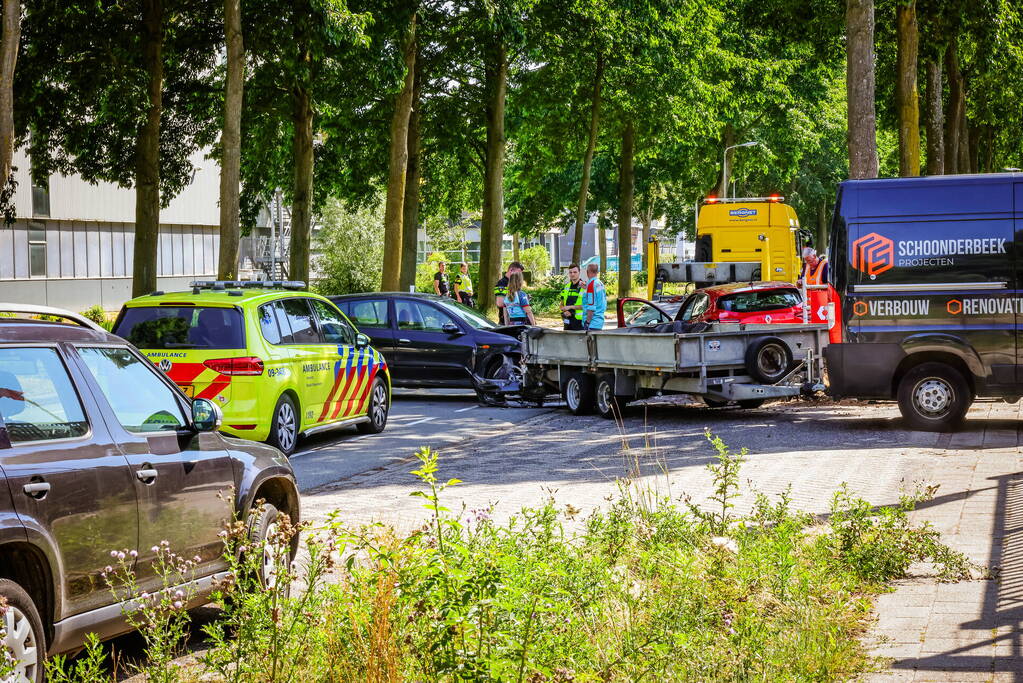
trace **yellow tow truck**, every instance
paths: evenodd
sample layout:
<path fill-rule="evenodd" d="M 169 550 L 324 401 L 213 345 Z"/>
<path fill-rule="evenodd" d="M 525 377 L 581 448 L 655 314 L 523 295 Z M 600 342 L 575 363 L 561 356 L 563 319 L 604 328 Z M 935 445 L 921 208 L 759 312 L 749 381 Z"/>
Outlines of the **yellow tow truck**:
<path fill-rule="evenodd" d="M 703 201 L 698 208 L 695 261 L 659 263 L 659 246 L 653 238 L 647 247 L 648 295 L 653 300 L 659 295 L 665 282 L 693 282 L 698 288 L 713 284 L 742 281 L 780 281 L 795 282 L 799 276 L 801 261 L 798 236 L 799 222 L 794 208 L 784 203 L 784 197 L 773 195 L 768 197 L 723 199 L 711 197 Z"/>

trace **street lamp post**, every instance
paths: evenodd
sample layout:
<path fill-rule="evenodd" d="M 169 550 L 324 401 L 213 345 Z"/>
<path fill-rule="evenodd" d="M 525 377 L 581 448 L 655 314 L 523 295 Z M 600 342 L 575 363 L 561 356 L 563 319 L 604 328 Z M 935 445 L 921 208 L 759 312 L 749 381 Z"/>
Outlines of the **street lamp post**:
<path fill-rule="evenodd" d="M 731 149 L 755 146 L 761 144 L 757 141 L 751 141 L 743 143 L 730 146 L 725 148 L 723 155 L 723 198 L 728 198 L 728 181 L 727 154 Z"/>

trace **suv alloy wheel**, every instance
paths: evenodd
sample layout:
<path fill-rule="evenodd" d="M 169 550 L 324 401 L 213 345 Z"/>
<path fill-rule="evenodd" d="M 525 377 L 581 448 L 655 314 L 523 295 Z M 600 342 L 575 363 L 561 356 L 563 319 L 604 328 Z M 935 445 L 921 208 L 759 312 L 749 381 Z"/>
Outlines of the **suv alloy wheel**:
<path fill-rule="evenodd" d="M 37 610 L 30 596 L 16 583 L 7 579 L 0 579 L 0 598 L 7 604 L 0 607 L 0 641 L 6 651 L 1 654 L 10 654 L 15 659 L 12 677 L 4 679 L 4 683 L 21 683 L 25 682 L 42 683 L 44 670 L 43 661 L 46 651 L 43 627 Z"/>

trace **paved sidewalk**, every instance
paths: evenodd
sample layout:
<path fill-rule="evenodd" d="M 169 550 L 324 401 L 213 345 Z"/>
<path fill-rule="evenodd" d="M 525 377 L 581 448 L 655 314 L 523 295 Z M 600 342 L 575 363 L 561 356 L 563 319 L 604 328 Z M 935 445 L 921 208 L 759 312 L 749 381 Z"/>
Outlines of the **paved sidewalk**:
<path fill-rule="evenodd" d="M 949 436 L 905 431 L 893 405 L 772 404 L 754 411 L 718 410 L 694 407 L 658 407 L 630 412 L 623 427 L 596 417 L 577 418 L 561 412 L 533 419 L 509 431 L 484 434 L 442 452 L 440 476 L 464 480 L 445 494 L 445 504 L 452 510 L 493 507 L 499 521 L 552 495 L 559 504 L 581 509 L 580 519 L 614 494 L 618 478 L 629 472 L 661 493 L 704 500 L 711 492 L 711 479 L 705 467 L 715 456 L 703 433 L 709 426 L 733 448 L 749 447 L 750 453 L 742 471 L 745 495 L 739 507 L 749 507 L 751 487 L 773 496 L 791 487 L 793 505 L 808 512 L 825 513 L 836 490 L 845 482 L 851 492 L 879 505 L 897 502 L 901 490 L 915 482 L 940 485 L 935 498 L 913 513 L 917 519 L 930 521 L 950 545 L 994 570 L 997 578 L 939 585 L 921 566 L 918 576 L 877 600 L 877 621 L 867 637 L 877 655 L 890 658 L 887 671 L 868 677 L 872 681 L 956 681 L 1023 680 L 1023 466 L 1019 425 L 1020 407 L 991 402 L 974 406 L 966 430 Z M 412 459 L 310 491 L 303 498 L 304 517 L 317 519 L 338 508 L 349 523 L 380 521 L 406 531 L 420 525 L 426 516 L 419 499 L 408 496 L 416 487 Z"/>

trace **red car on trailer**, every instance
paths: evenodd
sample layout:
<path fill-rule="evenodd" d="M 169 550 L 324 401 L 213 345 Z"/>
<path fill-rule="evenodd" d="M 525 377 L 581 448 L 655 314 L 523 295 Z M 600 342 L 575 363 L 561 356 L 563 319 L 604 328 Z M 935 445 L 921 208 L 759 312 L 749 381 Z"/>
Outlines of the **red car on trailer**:
<path fill-rule="evenodd" d="M 640 298 L 624 298 L 619 300 L 617 306 L 618 327 L 645 327 L 677 322 L 693 324 L 719 322 L 757 324 L 790 324 L 803 322 L 804 305 L 799 289 L 791 283 L 774 281 L 770 282 L 749 282 L 722 284 L 699 289 L 691 293 L 654 303 Z"/>

